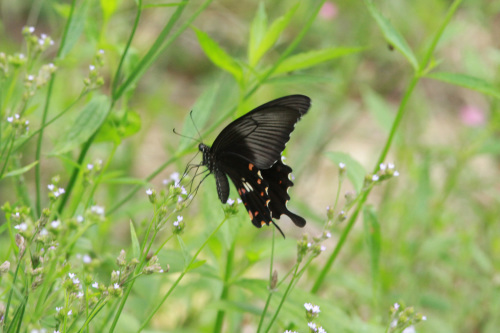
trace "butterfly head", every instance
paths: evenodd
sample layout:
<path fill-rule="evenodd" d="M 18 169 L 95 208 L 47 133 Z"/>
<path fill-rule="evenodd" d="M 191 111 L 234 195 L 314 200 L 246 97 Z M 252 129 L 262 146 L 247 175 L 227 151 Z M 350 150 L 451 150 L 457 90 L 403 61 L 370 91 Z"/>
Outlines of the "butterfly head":
<path fill-rule="evenodd" d="M 210 168 L 210 147 L 202 143 L 200 143 L 198 147 L 199 149 L 199 151 L 201 151 L 203 155 L 202 165 L 209 166 Z"/>

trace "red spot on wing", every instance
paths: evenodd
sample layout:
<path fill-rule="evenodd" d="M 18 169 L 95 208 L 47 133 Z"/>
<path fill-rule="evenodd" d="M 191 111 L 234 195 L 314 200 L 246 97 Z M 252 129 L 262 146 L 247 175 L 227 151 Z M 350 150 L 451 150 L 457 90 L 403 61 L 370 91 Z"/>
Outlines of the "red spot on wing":
<path fill-rule="evenodd" d="M 254 167 L 255 166 L 251 163 L 249 163 L 249 170 L 252 171 L 252 170 Z"/>
<path fill-rule="evenodd" d="M 256 217 L 259 213 L 257 210 L 254 216 Z"/>
<path fill-rule="evenodd" d="M 260 185 L 262 182 L 262 180 L 261 179 L 257 179 L 257 183 Z"/>
<path fill-rule="evenodd" d="M 261 192 L 260 195 L 263 196 L 264 196 L 264 192 Z"/>

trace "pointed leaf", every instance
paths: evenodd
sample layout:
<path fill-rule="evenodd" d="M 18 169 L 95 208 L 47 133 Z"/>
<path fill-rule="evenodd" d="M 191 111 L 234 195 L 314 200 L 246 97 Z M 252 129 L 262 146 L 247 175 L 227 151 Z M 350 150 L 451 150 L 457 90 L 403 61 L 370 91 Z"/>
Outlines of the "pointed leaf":
<path fill-rule="evenodd" d="M 96 95 L 84 108 L 76 119 L 72 126 L 59 138 L 51 155 L 59 155 L 69 151 L 71 151 L 88 140 L 100 127 L 108 115 L 110 108 L 110 103 L 108 97 L 104 95 Z"/>
<path fill-rule="evenodd" d="M 459 86 L 471 89 L 485 94 L 496 98 L 500 98 L 500 91 L 499 87 L 488 82 L 480 78 L 458 73 L 440 72 L 435 72 L 426 75 L 425 77 L 434 79 L 438 80 Z"/>
<path fill-rule="evenodd" d="M 60 50 L 58 55 L 61 59 L 65 57 L 71 50 L 77 42 L 84 29 L 88 11 L 90 0 L 83 0 L 79 7 L 75 8 L 68 28 L 67 33 L 64 44 Z"/>
<path fill-rule="evenodd" d="M 364 48 L 355 47 L 353 48 L 339 47 L 337 48 L 332 48 L 320 50 L 316 50 L 298 54 L 287 58 L 278 66 L 274 73 L 278 74 L 281 73 L 286 73 L 297 70 L 311 67 L 336 58 L 358 52 L 364 50 Z"/>
<path fill-rule="evenodd" d="M 267 15 L 266 15 L 264 3 L 261 1 L 258 8 L 257 12 L 252 22 L 250 29 L 250 36 L 248 48 L 248 57 L 250 66 L 254 67 L 259 60 L 257 57 L 257 53 L 260 44 L 266 32 L 267 28 Z"/>
<path fill-rule="evenodd" d="M 236 81 L 240 82 L 242 78 L 242 70 L 239 64 L 217 44 L 209 35 L 202 31 L 198 29 L 194 28 L 196 34 L 199 42 L 204 52 L 207 56 L 215 65 L 224 70 L 229 72 L 235 77 Z"/>
<path fill-rule="evenodd" d="M 362 188 L 364 182 L 364 178 L 366 174 L 366 172 L 364 168 L 359 162 L 354 159 L 348 154 L 341 152 L 328 152 L 324 154 L 332 161 L 336 163 L 345 163 L 346 167 L 347 176 L 351 182 L 358 193 L 359 193 Z"/>
<path fill-rule="evenodd" d="M 132 245 L 133 257 L 139 259 L 140 253 L 140 247 L 138 238 L 136 233 L 135 228 L 132 221 L 131 220 L 129 224 L 130 226 L 131 239 Z"/>
<path fill-rule="evenodd" d="M 390 132 L 395 116 L 395 112 L 392 106 L 387 103 L 382 97 L 372 90 L 368 88 L 362 89 L 362 94 L 363 100 L 366 105 L 366 107 L 375 119 L 384 130 L 388 133 Z"/>
<path fill-rule="evenodd" d="M 254 61 L 250 61 L 250 65 L 253 67 L 261 58 L 276 42 L 285 28 L 288 26 L 292 18 L 300 3 L 299 1 L 295 6 L 292 6 L 288 12 L 274 21 L 269 28 L 260 42 L 257 48 L 254 53 L 253 60 Z"/>
<path fill-rule="evenodd" d="M 197 268 L 201 266 L 206 263 L 206 260 L 200 260 L 193 262 L 187 269 L 187 271 L 189 271 Z"/>
<path fill-rule="evenodd" d="M 400 52 L 410 63 L 415 70 L 418 70 L 419 66 L 418 61 L 410 47 L 406 41 L 400 33 L 395 28 L 388 19 L 385 18 L 377 9 L 374 5 L 372 0 L 365 0 L 365 4 L 369 11 L 371 15 L 376 21 L 384 36 L 388 43 Z"/>
<path fill-rule="evenodd" d="M 18 169 L 14 170 L 11 171 L 3 175 L 2 179 L 5 178 L 20 175 L 28 171 L 32 168 L 37 164 L 38 164 L 38 161 L 35 161 L 31 163 L 30 164 Z"/>

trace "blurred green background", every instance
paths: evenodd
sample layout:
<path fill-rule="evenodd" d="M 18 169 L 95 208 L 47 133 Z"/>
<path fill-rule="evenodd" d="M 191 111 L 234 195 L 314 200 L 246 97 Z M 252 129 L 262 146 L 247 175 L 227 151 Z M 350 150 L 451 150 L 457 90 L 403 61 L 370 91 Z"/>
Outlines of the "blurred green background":
<path fill-rule="evenodd" d="M 319 320 L 328 332 L 378 332 L 388 325 L 388 309 L 395 301 L 413 306 L 428 319 L 416 327 L 417 332 L 497 332 L 500 324 L 499 132 L 500 62 L 500 1 L 463 1 L 446 28 L 431 60 L 439 71 L 466 74 L 490 83 L 486 90 L 476 85 L 471 89 L 423 77 L 414 89 L 386 162 L 393 162 L 401 175 L 375 188 L 368 199 L 380 228 L 379 250 L 375 250 L 361 215 L 319 293 L 314 297 L 308 293 L 345 226 L 335 225 L 332 238 L 325 243 L 327 249 L 307 270 L 279 318 L 283 328 L 301 311 L 304 300 L 323 306 Z M 144 179 L 171 157 L 175 160 L 149 183 L 155 188 L 161 188 L 163 179 L 181 171 L 196 152 L 196 146 L 180 159 L 175 156 L 190 143 L 172 133 L 173 127 L 187 135 L 197 136 L 188 117 L 190 109 L 207 145 L 230 120 L 274 98 L 295 93 L 307 95 L 314 101 L 311 110 L 296 127 L 285 153 L 295 175 L 289 207 L 309 220 L 305 230 L 298 230 L 285 218 L 279 224 L 288 238 L 276 240 L 276 267 L 280 276 L 295 262 L 297 241 L 303 232 L 319 233 L 326 220 L 325 207 L 333 204 L 338 189 L 338 167 L 328 152 L 344 152 L 371 172 L 386 141 L 396 112 L 413 77 L 413 68 L 404 56 L 389 44 L 363 1 L 327 1 L 293 54 L 335 47 L 364 48 L 359 51 L 290 73 L 271 77 L 247 100 L 232 76 L 218 67 L 206 56 L 193 29 L 187 28 L 120 99 L 110 117 L 130 114 L 130 135 L 121 141 L 108 170 L 122 177 Z M 217 310 L 228 309 L 226 332 L 255 332 L 256 319 L 265 300 L 272 229 L 254 229 L 242 207 L 237 218 L 231 219 L 202 255 L 207 261 L 206 267 L 189 275 L 153 319 L 151 330 L 185 332 L 211 331 Z M 110 94 L 110 85 L 137 11 L 134 1 L 89 1 L 82 34 L 66 57 L 59 62 L 48 115 L 55 116 L 78 97 L 97 49 L 105 50 L 101 93 Z M 23 51 L 22 26 L 35 26 L 35 34 L 46 33 L 56 42 L 43 56 L 47 63 L 55 57 L 69 8 L 68 1 L 0 1 L 0 52 L 11 54 Z M 258 1 L 214 1 L 191 24 L 214 39 L 235 60 L 246 64 L 250 27 L 259 8 Z M 403 37 L 420 61 L 441 26 L 451 2 L 441 0 L 379 1 L 374 4 Z M 152 214 L 145 187 L 116 211 L 100 229 L 76 246 L 78 250 L 91 252 L 103 262 L 96 275 L 109 272 L 120 249 L 130 246 L 129 221 L 138 222 Z M 186 225 L 183 241 L 194 249 L 224 215 L 217 198 L 214 181 L 210 176 L 202 185 L 194 203 L 183 212 Z M 58 156 L 49 155 L 85 104 L 86 100 L 45 130 L 41 163 L 41 177 L 43 189 L 57 173 L 66 183 L 81 148 Z M 128 73 L 151 46 L 176 7 L 154 6 L 144 8 L 123 72 Z M 120 323 L 123 331 L 134 326 L 172 281 L 169 275 L 140 279 Z M 310 10 L 318 1 L 302 1 L 280 38 L 260 63 L 261 69 L 271 66 L 308 22 Z M 99 185 L 93 200 L 109 209 L 115 205 L 133 185 L 108 182 Z M 228 241 L 234 238 L 235 264 L 229 303 L 218 302 Z M 265 1 L 264 6 L 270 23 L 286 13 L 296 1 Z M 29 116 L 31 129 L 38 129 L 45 99 L 44 90 L 34 97 Z M 16 181 L 4 178 L 0 183 L 0 204 L 17 202 Z M 178 245 L 172 244 L 159 255 L 162 262 L 170 264 L 172 275 L 180 269 Z M 88 152 L 87 161 L 106 160 L 113 144 L 96 141 Z M 35 140 L 21 148 L 22 166 L 34 162 Z M 23 174 L 33 199 L 35 194 L 33 170 Z M 198 9 L 201 1 L 191 1 L 186 8 L 186 18 Z M 356 188 L 346 181 L 341 192 L 341 207 L 345 192 Z M 0 246 L 1 261 L 8 259 L 8 250 Z M 0 235 L 0 244 L 7 245 L 5 232 Z M 200 100 L 212 100 L 205 109 Z M 226 117 L 235 104 L 238 110 Z"/>

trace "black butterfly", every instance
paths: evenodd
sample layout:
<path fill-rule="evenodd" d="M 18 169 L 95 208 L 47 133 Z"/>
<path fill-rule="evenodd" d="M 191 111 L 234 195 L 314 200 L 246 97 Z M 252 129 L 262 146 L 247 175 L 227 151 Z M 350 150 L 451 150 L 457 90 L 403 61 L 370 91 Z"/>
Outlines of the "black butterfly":
<path fill-rule="evenodd" d="M 260 106 L 232 122 L 222 130 L 211 147 L 200 142 L 199 149 L 203 154 L 203 160 L 201 165 L 206 166 L 215 177 L 218 196 L 222 203 L 226 203 L 229 195 L 229 185 L 227 175 L 236 187 L 254 225 L 259 228 L 264 225 L 272 223 L 282 232 L 272 219 L 279 219 L 282 214 L 288 215 L 297 227 L 304 227 L 306 223 L 305 219 L 289 211 L 286 206 L 290 197 L 287 192 L 293 183 L 288 176 L 293 170 L 282 162 L 281 155 L 296 124 L 303 115 L 307 113 L 311 103 L 307 96 L 299 95 L 290 95 L 269 102 Z"/>

